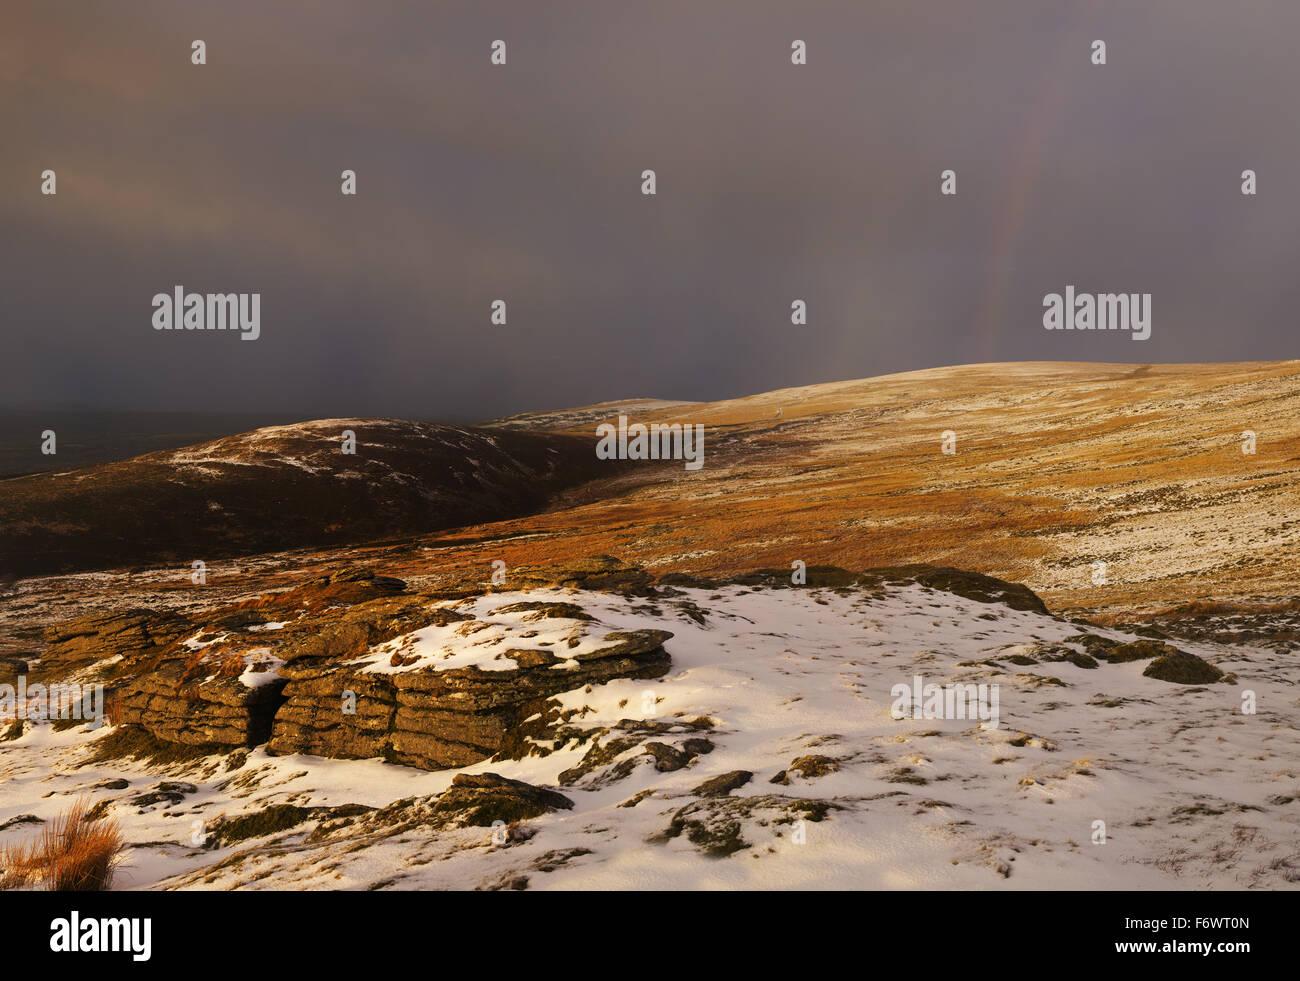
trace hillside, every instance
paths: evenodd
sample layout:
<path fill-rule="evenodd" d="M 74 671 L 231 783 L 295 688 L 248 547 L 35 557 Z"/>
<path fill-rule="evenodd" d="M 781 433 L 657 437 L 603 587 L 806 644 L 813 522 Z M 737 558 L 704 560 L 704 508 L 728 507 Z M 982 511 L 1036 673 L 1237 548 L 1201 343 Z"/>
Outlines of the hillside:
<path fill-rule="evenodd" d="M 549 493 L 597 474 L 588 440 L 573 437 L 496 431 L 378 419 L 337 419 L 273 427 L 79 470 L 39 474 L 0 481 L 0 572 L 20 576 L 133 565 L 176 563 L 406 535 L 517 516 L 544 505 Z M 343 431 L 355 432 L 356 453 L 343 453 Z"/>
<path fill-rule="evenodd" d="M 80 472 L 0 481 L 0 563 L 30 575 L 71 567 L 77 550 L 106 571 L 89 578 L 25 580 L 0 608 L 0 653 L 27 651 L 43 627 L 71 607 L 205 603 L 293 584 L 342 564 L 380 569 L 421 584 L 488 575 L 498 560 L 509 567 L 613 554 L 658 573 L 730 574 L 800 562 L 858 569 L 920 562 L 952 566 L 1026 583 L 1053 608 L 1104 617 L 1189 603 L 1252 604 L 1296 596 L 1295 548 L 1300 542 L 1300 361 L 1214 365 L 997 364 L 953 367 L 802 387 L 712 403 L 617 403 L 501 419 L 517 432 L 385 422 L 392 439 L 359 433 L 358 455 L 346 458 L 337 449 L 342 420 L 274 429 Z M 692 473 L 673 461 L 628 465 L 594 459 L 595 425 L 623 411 L 637 421 L 698 422 L 706 426 L 705 466 Z M 206 594 L 191 588 L 188 565 L 205 536 L 246 560 L 210 562 Z M 956 434 L 956 454 L 941 453 L 943 432 Z M 1242 454 L 1244 431 L 1256 433 L 1256 453 Z"/>
<path fill-rule="evenodd" d="M 800 388 L 711 403 L 621 402 L 520 416 L 480 429 L 343 419 L 272 428 L 91 469 L 1 482 L 3 548 L 32 568 L 101 562 L 105 569 L 0 583 L 0 682 L 102 684 L 108 727 L 17 717 L 0 729 L 0 844 L 30 837 L 76 794 L 123 823 L 129 840 L 122 885 L 139 888 L 615 888 L 824 887 L 1035 888 L 1295 888 L 1296 728 L 1292 710 L 1300 637 L 1295 552 L 1299 531 L 1300 363 L 1227 365 L 983 364 Z M 594 426 L 616 416 L 705 426 L 705 467 L 597 460 Z M 205 584 L 191 582 L 189 560 L 211 557 Z M 356 430 L 357 454 L 339 451 L 342 430 Z"/>
<path fill-rule="evenodd" d="M 535 561 L 543 553 L 563 557 L 601 550 L 655 568 L 720 574 L 802 561 L 856 568 L 922 562 L 956 566 L 1028 584 L 1055 608 L 1158 607 L 1184 601 L 1294 596 L 1300 529 L 1300 361 L 1264 363 L 1164 365 L 1017 363 L 959 366 L 803 387 L 637 414 L 636 422 L 698 422 L 706 426 L 706 463 L 696 474 L 661 462 L 635 487 L 600 501 L 578 500 L 570 511 L 546 516 L 544 532 L 503 557 L 510 561 Z M 944 431 L 955 434 L 955 455 L 940 452 Z M 1241 452 L 1247 429 L 1257 437 L 1253 455 Z M 1105 562 L 1105 585 L 1093 582 L 1096 562 Z"/>

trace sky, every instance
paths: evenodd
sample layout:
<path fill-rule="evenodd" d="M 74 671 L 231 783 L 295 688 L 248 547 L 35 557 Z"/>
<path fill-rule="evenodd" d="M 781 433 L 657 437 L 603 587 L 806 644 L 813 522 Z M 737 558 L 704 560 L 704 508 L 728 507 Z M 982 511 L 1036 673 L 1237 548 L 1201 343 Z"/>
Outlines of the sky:
<path fill-rule="evenodd" d="M 466 0 L 462 2 L 82 2 L 5 0 L 0 19 L 0 294 L 3 310 L 0 407 L 471 419 L 634 397 L 706 400 L 942 365 L 1019 360 L 1150 362 L 1267 360 L 1296 358 L 1300 218 L 1299 5 L 1292 0 L 1043 3 L 1039 0 L 654 0 Z M 1070 284 L 1080 291 L 1151 293 L 1152 336 L 1043 330 L 1043 297 Z M 153 295 L 185 290 L 261 294 L 261 336 L 153 330 Z M 808 324 L 790 324 L 792 300 L 807 302 Z M 357 195 L 340 194 L 342 170 L 357 172 Z M 1242 170 L 1257 172 L 1258 194 L 1241 194 Z M 807 65 L 791 64 L 792 41 L 806 41 Z M 940 173 L 954 170 L 957 194 L 940 194 Z M 506 65 L 490 64 L 493 41 L 506 41 Z M 43 170 L 56 171 L 57 194 L 41 194 Z M 495 299 L 506 300 L 507 324 L 490 323 Z M 656 171 L 657 194 L 642 195 L 643 170 Z M 193 40 L 206 42 L 207 64 L 191 64 Z M 1091 64 L 1096 39 L 1106 41 L 1106 65 Z"/>

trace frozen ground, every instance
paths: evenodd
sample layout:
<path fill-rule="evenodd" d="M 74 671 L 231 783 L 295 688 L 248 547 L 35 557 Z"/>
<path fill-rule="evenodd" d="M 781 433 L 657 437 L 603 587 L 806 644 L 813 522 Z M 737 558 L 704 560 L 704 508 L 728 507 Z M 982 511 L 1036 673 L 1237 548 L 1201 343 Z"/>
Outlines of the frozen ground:
<path fill-rule="evenodd" d="M 1295 656 L 1271 648 L 1176 642 L 1235 676 L 1235 681 L 1193 687 L 1143 677 L 1145 660 L 1087 668 L 1045 656 L 1082 629 L 1127 641 L 1132 637 L 910 585 L 883 592 L 728 587 L 651 600 L 549 590 L 486 595 L 461 604 L 519 644 L 521 616 L 491 612 L 517 601 L 575 601 L 609 629 L 667 628 L 672 669 L 655 681 L 620 681 L 560 696 L 586 740 L 567 739 L 547 754 L 434 773 L 384 763 L 267 756 L 264 750 L 166 766 L 85 762 L 101 733 L 39 725 L 0 747 L 0 844 L 24 840 L 56 813 L 87 792 L 122 824 L 131 843 L 116 888 L 819 888 L 1095 889 L 1294 887 L 1300 882 L 1300 763 Z M 503 829 L 444 826 L 430 810 L 457 772 L 492 773 L 561 791 L 574 805 Z M 927 683 L 997 683 L 999 723 L 995 730 L 970 719 L 894 719 L 892 687 L 917 675 Z M 196 843 L 223 819 L 280 805 L 381 808 L 320 811 L 284 830 L 218 847 Z M 713 744 L 681 768 L 661 773 L 647 743 L 681 749 L 690 738 Z M 573 772 L 588 752 L 622 735 L 630 742 L 575 778 Z M 753 777 L 720 797 L 699 789 L 702 782 L 738 770 Z M 412 640 L 439 652 L 485 640 L 447 633 Z M 803 756 L 821 758 L 801 774 L 790 765 Z M 1257 713 L 1242 713 L 1245 691 L 1255 692 Z M 541 640 L 565 624 L 553 620 L 539 626 Z M 1105 844 L 1094 843 L 1098 820 L 1105 823 Z"/>

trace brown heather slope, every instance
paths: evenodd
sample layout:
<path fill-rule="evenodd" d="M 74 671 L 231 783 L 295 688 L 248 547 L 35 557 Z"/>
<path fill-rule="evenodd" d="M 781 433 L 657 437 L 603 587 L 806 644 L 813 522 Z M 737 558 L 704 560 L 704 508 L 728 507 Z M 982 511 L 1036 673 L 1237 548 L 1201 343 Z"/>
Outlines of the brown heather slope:
<path fill-rule="evenodd" d="M 670 460 L 629 469 L 594 459 L 595 428 L 602 406 L 510 418 L 511 436 L 527 439 L 529 426 L 557 439 L 574 419 L 575 472 L 558 474 L 545 509 L 502 520 L 465 519 L 455 529 L 363 545 L 342 545 L 209 564 L 208 586 L 191 586 L 188 565 L 24 582 L 0 609 L 0 652 L 26 649 L 41 625 L 86 605 L 188 607 L 229 601 L 292 585 L 342 564 L 367 567 L 421 586 L 488 578 L 497 559 L 510 566 L 556 564 L 609 553 L 658 574 L 673 571 L 720 575 L 803 562 L 858 569 L 923 562 L 967 569 L 1027 584 L 1054 609 L 1106 613 L 1164 608 L 1190 602 L 1232 603 L 1296 597 L 1300 507 L 1300 362 L 1288 362 L 1154 366 L 1065 363 L 1022 363 L 960 366 L 792 389 L 721 402 L 690 404 L 639 403 L 632 421 L 698 422 L 706 425 L 706 464 L 695 473 Z M 1092 562 L 1107 562 L 1108 585 L 1092 585 Z M 1257 454 L 1242 455 L 1241 432 L 1257 432 Z M 941 433 L 957 433 L 958 454 L 940 453 Z"/>

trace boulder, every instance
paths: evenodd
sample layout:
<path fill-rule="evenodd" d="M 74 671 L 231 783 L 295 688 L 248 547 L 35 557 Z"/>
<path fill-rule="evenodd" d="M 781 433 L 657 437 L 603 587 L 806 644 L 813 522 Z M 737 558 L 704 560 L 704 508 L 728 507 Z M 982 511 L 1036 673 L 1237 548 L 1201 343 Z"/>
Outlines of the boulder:
<path fill-rule="evenodd" d="M 433 818 L 444 826 L 461 827 L 489 827 L 498 821 L 508 824 L 537 817 L 550 811 L 571 809 L 574 805 L 571 799 L 557 792 L 490 773 L 478 774 L 457 774 L 448 789 L 439 797 L 432 810 Z"/>
<path fill-rule="evenodd" d="M 696 795 L 704 797 L 727 796 L 731 791 L 747 784 L 754 777 L 751 771 L 737 770 L 728 772 L 704 781 L 695 787 L 691 792 Z"/>

